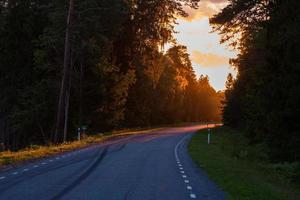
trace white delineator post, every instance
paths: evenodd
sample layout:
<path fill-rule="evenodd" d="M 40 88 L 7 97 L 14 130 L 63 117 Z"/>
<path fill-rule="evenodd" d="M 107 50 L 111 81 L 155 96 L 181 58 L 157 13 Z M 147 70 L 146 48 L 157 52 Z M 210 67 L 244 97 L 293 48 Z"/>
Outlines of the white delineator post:
<path fill-rule="evenodd" d="M 78 141 L 80 141 L 81 137 L 81 128 L 79 128 L 77 129 L 78 133 Z"/>
<path fill-rule="evenodd" d="M 211 129 L 208 129 L 208 144 L 210 144 L 211 136 Z"/>

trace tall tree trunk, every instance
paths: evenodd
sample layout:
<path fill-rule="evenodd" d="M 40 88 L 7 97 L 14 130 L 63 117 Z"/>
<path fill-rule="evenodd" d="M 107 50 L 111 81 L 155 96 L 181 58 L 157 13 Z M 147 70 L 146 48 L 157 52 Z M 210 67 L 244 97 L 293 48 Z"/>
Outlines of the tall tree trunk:
<path fill-rule="evenodd" d="M 70 84 L 71 74 L 70 57 L 71 53 L 70 36 L 70 31 L 72 24 L 72 20 L 74 9 L 74 4 L 73 0 L 69 0 L 69 6 L 67 22 L 66 30 L 65 43 L 64 58 L 63 75 L 61 85 L 60 94 L 59 98 L 57 116 L 55 129 L 54 138 L 54 143 L 58 143 L 61 142 L 61 134 L 63 126 L 65 131 L 66 124 L 67 122 L 66 117 L 68 114 L 68 109 L 66 109 L 66 105 L 68 107 L 69 102 L 69 98 L 67 98 L 70 92 Z"/>
<path fill-rule="evenodd" d="M 80 63 L 80 79 L 79 94 L 79 126 L 81 129 L 82 125 L 82 113 L 83 115 L 82 108 L 82 93 L 83 85 L 82 87 L 83 82 L 82 84 L 83 78 L 83 65 L 84 64 Z"/>
<path fill-rule="evenodd" d="M 66 92 L 66 96 L 64 97 L 66 97 L 65 110 L 65 116 L 64 129 L 63 142 L 66 142 L 67 138 L 68 124 L 68 118 L 69 110 L 69 106 L 70 100 L 69 102 L 70 97 L 71 85 L 71 74 L 72 70 L 70 70 L 70 75 L 68 87 Z M 70 68 L 72 69 L 73 63 L 72 54 L 70 60 L 71 60 L 70 64 Z"/>

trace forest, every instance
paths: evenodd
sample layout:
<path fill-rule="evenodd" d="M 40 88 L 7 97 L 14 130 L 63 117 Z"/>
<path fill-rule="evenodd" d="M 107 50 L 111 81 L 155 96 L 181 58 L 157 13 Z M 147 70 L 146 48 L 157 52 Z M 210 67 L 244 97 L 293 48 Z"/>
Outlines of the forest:
<path fill-rule="evenodd" d="M 222 36 L 222 42 L 232 45 L 231 47 L 239 50 L 239 54 L 237 58 L 231 60 L 231 64 L 238 70 L 238 74 L 236 78 L 231 75 L 228 76 L 227 84 L 226 97 L 223 117 L 225 125 L 245 130 L 251 144 L 257 144 L 261 146 L 262 154 L 266 154 L 267 159 L 273 162 L 300 162 L 300 124 L 298 120 L 300 111 L 300 28 L 300 0 L 230 0 L 228 5 L 219 13 L 210 19 L 210 22 L 216 32 Z"/>
<path fill-rule="evenodd" d="M 0 0 L 0 89 L 1 93 L 0 104 L 0 150 L 15 150 L 37 144 L 55 144 L 76 139 L 77 128 L 85 126 L 90 134 L 122 128 L 141 127 L 188 122 L 221 121 L 221 104 L 224 96 L 224 92 L 217 91 L 210 85 L 208 76 L 196 76 L 186 47 L 177 43 L 174 37 L 174 27 L 178 16 L 187 17 L 184 6 L 196 9 L 200 0 L 84 0 Z M 167 44 L 172 47 L 166 49 Z"/>

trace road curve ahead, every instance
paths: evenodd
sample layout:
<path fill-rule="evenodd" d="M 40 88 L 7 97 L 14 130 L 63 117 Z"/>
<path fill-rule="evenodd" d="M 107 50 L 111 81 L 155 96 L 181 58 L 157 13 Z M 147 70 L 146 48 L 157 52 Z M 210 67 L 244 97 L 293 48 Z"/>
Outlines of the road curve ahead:
<path fill-rule="evenodd" d="M 224 194 L 214 183 L 209 180 L 205 173 L 196 167 L 190 159 L 187 153 L 187 143 L 192 134 L 204 126 L 189 126 L 191 127 L 171 128 L 162 130 L 142 135 L 132 136 L 103 144 L 94 145 L 83 149 L 65 153 L 60 155 L 45 159 L 4 171 L 0 171 L 0 199 L 7 200 L 52 200 L 56 199 L 77 200 L 172 200 L 206 199 L 213 200 L 225 199 Z"/>

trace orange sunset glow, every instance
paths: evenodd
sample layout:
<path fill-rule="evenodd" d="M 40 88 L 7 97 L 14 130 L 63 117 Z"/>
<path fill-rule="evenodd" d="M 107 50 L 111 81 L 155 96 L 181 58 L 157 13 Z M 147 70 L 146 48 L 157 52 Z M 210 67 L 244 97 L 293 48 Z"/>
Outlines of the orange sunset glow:
<path fill-rule="evenodd" d="M 196 10 L 190 8 L 186 8 L 186 10 L 189 14 L 189 18 L 179 18 L 177 22 L 176 31 L 178 32 L 175 36 L 179 43 L 187 46 L 189 53 L 191 57 L 194 69 L 197 75 L 200 76 L 201 74 L 209 76 L 211 85 L 217 90 L 221 90 L 225 89 L 225 84 L 228 73 L 236 74 L 235 70 L 229 65 L 229 59 L 236 57 L 236 52 L 233 51 L 224 44 L 220 44 L 220 36 L 216 33 L 212 33 L 212 29 L 209 23 L 209 18 L 218 12 L 227 5 L 227 0 L 204 0 L 199 3 L 199 8 Z"/>

